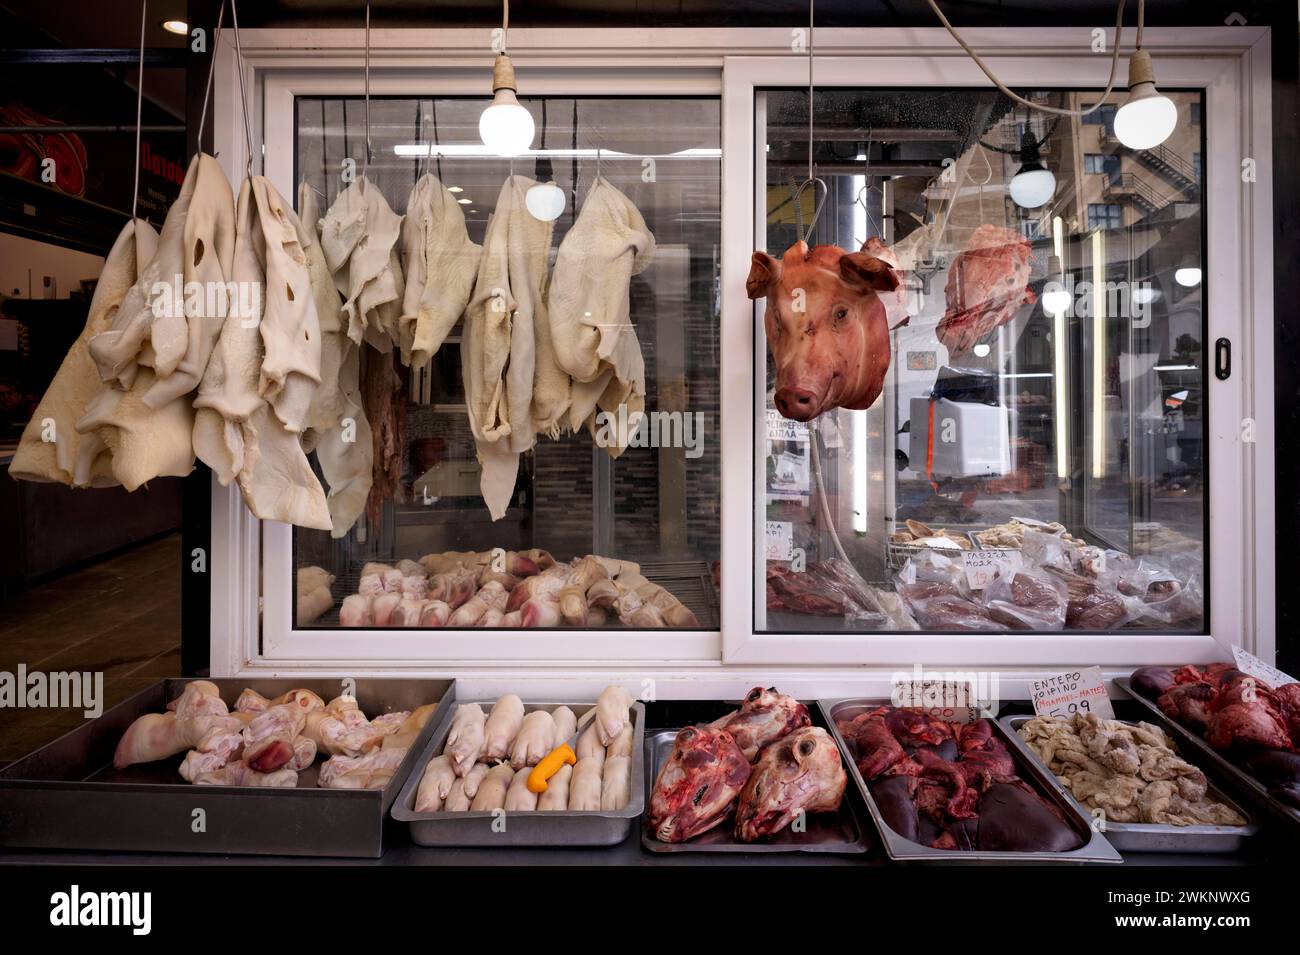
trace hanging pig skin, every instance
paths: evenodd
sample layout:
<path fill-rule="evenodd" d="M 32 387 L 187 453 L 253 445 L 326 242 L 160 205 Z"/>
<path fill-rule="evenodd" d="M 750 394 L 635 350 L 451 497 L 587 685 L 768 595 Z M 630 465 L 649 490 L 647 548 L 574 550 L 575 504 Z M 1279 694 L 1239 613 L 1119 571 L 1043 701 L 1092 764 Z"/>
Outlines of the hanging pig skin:
<path fill-rule="evenodd" d="M 569 426 L 575 430 L 585 425 L 596 435 L 595 416 L 597 409 L 617 415 L 619 406 L 626 405 L 628 415 L 644 411 L 645 364 L 630 314 L 630 277 L 644 271 L 654 258 L 655 240 L 639 211 L 623 193 L 599 176 L 594 182 L 575 223 L 559 247 L 548 299 L 555 357 L 560 368 L 574 379 L 569 407 Z M 616 442 L 605 449 L 616 458 L 625 448 Z"/>
<path fill-rule="evenodd" d="M 806 422 L 833 408 L 866 409 L 879 398 L 891 359 L 889 312 L 897 305 L 902 286 L 892 253 L 877 239 L 872 239 L 857 253 L 847 253 L 835 246 L 820 245 L 810 249 L 804 241 L 796 242 L 780 259 L 755 251 L 746 287 L 750 299 L 766 298 L 764 329 L 776 369 L 774 404 L 785 418 Z"/>
<path fill-rule="evenodd" d="M 258 387 L 264 382 L 265 345 L 261 326 L 268 322 L 292 327 L 317 326 L 306 259 L 286 206 L 265 177 L 249 177 L 241 188 L 237 211 L 237 232 L 232 273 L 235 284 L 260 288 L 260 294 L 252 297 L 256 314 L 245 315 L 235 308 L 227 317 L 194 403 L 193 449 L 224 486 L 237 479 L 247 507 L 258 519 L 279 521 L 303 527 L 330 530 L 332 525 L 325 495 L 304 454 L 298 434 L 287 429 Z M 298 316 L 306 308 L 312 312 L 310 320 Z M 319 341 L 315 342 L 315 362 L 319 365 Z M 273 288 L 267 285 L 268 276 L 275 276 Z"/>
<path fill-rule="evenodd" d="M 124 226 L 107 257 L 95 287 L 85 327 L 69 351 L 23 433 L 8 472 L 18 480 L 61 483 L 72 487 L 118 485 L 112 474 L 111 454 L 94 433 L 82 436 L 74 426 L 102 388 L 89 349 L 89 339 L 109 328 L 121 303 L 155 253 L 158 235 L 146 221 L 135 219 Z"/>
<path fill-rule="evenodd" d="M 142 399 L 148 407 L 159 408 L 197 388 L 225 319 L 224 303 L 214 293 L 228 288 L 234 243 L 234 202 L 229 183 L 215 158 L 201 153 L 192 160 L 179 196 L 167 213 L 155 255 L 124 300 L 109 329 L 91 339 L 89 347 L 103 381 L 122 390 L 130 389 L 139 366 L 152 366 L 155 382 Z M 157 299 L 155 285 L 175 286 L 179 281 L 183 286 L 172 293 L 185 298 L 184 308 Z M 188 289 L 201 289 L 199 302 L 189 300 Z"/>
<path fill-rule="evenodd" d="M 461 206 L 454 195 L 432 174 L 426 174 L 416 183 L 410 195 L 401 228 L 401 241 L 405 288 L 399 333 L 403 363 L 412 368 L 423 368 L 438 350 L 468 304 L 477 276 L 481 248 L 469 239 Z"/>
<path fill-rule="evenodd" d="M 338 196 L 320 223 L 320 242 L 339 291 L 345 298 L 343 308 L 349 338 L 358 345 L 364 340 L 380 351 L 390 351 L 399 340 L 399 325 L 404 289 L 398 246 L 402 219 L 391 210 L 378 187 L 361 176 Z"/>
<path fill-rule="evenodd" d="M 319 212 L 313 189 L 304 181 L 298 190 L 298 238 L 306 256 L 321 335 L 321 383 L 314 394 L 307 418 L 308 429 L 303 436 L 304 451 L 314 451 L 328 489 L 327 502 L 332 524 L 331 536 L 336 539 L 346 536 L 365 509 L 372 485 L 373 437 L 363 407 L 360 386 L 360 350 L 348 337 L 341 307 L 342 303 L 320 245 L 318 232 Z"/>
<path fill-rule="evenodd" d="M 536 182 L 523 176 L 513 176 L 503 185 L 487 229 L 475 288 L 466 313 L 461 353 L 468 414 L 481 470 L 480 489 L 493 521 L 505 516 L 518 474 L 518 455 L 533 446 L 538 426 L 534 420 L 539 355 L 535 324 L 546 321 L 545 288 L 552 224 L 535 219 L 526 209 L 525 194 Z"/>

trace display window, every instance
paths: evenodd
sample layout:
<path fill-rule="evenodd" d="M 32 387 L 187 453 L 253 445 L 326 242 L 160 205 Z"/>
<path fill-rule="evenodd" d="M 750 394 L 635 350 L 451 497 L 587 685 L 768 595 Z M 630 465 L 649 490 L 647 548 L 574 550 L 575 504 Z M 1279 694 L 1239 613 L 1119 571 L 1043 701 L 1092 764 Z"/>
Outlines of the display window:
<path fill-rule="evenodd" d="M 1121 92 L 1104 95 L 1093 59 L 1048 30 L 1035 56 L 1005 56 L 1010 37 L 986 39 L 997 74 L 1033 104 L 1081 113 L 1056 117 L 1010 100 L 959 50 L 845 33 L 822 41 L 809 117 L 808 60 L 766 34 L 753 48 L 693 47 L 685 32 L 660 49 L 614 31 L 532 61 L 533 37 L 515 37 L 519 103 L 535 129 L 531 146 L 506 160 L 482 136 L 482 59 L 470 46 L 415 76 L 401 47 L 372 50 L 368 99 L 358 51 L 331 32 L 295 56 L 252 33 L 244 57 L 268 178 L 316 215 L 317 235 L 343 235 L 359 175 L 401 228 L 424 227 L 424 259 L 397 235 L 397 271 L 420 291 L 419 265 L 445 276 L 425 309 L 394 296 L 387 352 L 364 334 L 338 379 L 363 397 L 370 480 L 316 528 L 251 520 L 226 487 L 214 492 L 216 656 L 234 671 L 265 666 L 402 666 L 639 665 L 672 680 L 692 669 L 776 664 L 815 681 L 816 668 L 849 663 L 888 675 L 901 665 L 978 664 L 1020 674 L 1067 659 L 1104 666 L 1217 659 L 1225 643 L 1270 652 L 1272 608 L 1255 593 L 1273 555 L 1251 529 L 1272 506 L 1258 454 L 1271 451 L 1270 371 L 1261 367 L 1260 222 L 1247 213 L 1267 197 L 1242 182 L 1242 161 L 1268 129 L 1234 47 L 1202 57 L 1163 57 L 1160 85 L 1176 112 L 1173 134 L 1157 148 L 1133 149 L 1115 131 Z M 853 301 L 801 301 L 832 325 L 868 299 L 885 329 L 868 349 L 798 323 L 788 289 L 767 290 L 800 236 L 835 259 L 871 259 L 895 281 Z M 232 55 L 218 70 L 217 127 L 229 163 L 242 163 L 242 131 L 221 103 L 238 103 L 238 75 Z M 509 334 L 499 337 L 493 267 L 508 287 Z M 518 351 L 525 320 L 557 337 Z M 557 365 L 563 389 L 554 398 L 542 372 Z M 574 72 L 593 55 L 609 66 Z M 1160 36 L 1171 53 L 1189 41 Z"/>
<path fill-rule="evenodd" d="M 387 98 L 370 102 L 373 159 L 365 175 L 396 215 L 436 222 L 430 246 L 460 244 L 428 267 L 475 282 L 509 280 L 511 330 L 502 355 L 484 330 L 497 315 L 490 293 L 469 299 L 466 315 L 401 303 L 414 328 L 415 346 L 384 353 L 363 342 L 359 380 L 366 397 L 383 390 L 384 411 L 369 414 L 376 474 L 363 508 L 347 510 L 331 531 L 294 528 L 294 568 L 323 567 L 344 599 L 318 615 L 310 601 L 295 602 L 295 628 L 416 629 L 423 600 L 426 638 L 437 641 L 435 618 L 464 628 L 717 629 L 719 612 L 709 567 L 718 559 L 720 498 L 717 256 L 720 200 L 719 104 L 716 97 L 522 97 L 535 122 L 538 147 L 513 160 L 498 157 L 477 140 L 483 103 L 477 98 Z M 356 98 L 297 97 L 294 149 L 300 187 L 314 191 L 322 208 L 337 208 L 350 183 L 343 173 L 365 135 L 363 101 Z M 436 183 L 460 209 L 429 211 L 421 194 Z M 494 409 L 492 361 L 503 366 L 504 410 Z M 589 555 L 600 557 L 579 584 L 569 562 Z M 469 601 L 495 579 L 499 607 Z M 634 575 L 647 596 L 643 603 L 624 595 Z M 416 251 L 403 247 L 408 285 Z M 521 348 L 518 331 L 527 320 L 532 338 Z M 494 442 L 491 427 L 509 434 Z"/>
<path fill-rule="evenodd" d="M 840 288 L 800 292 L 797 269 L 770 282 L 766 261 L 753 266 L 764 279 L 765 404 L 757 435 L 764 444 L 762 504 L 766 568 L 760 627 L 768 632 L 851 631 L 1204 631 L 1207 478 L 1203 180 L 1189 157 L 1202 154 L 1205 127 L 1190 120 L 1201 93 L 1168 91 L 1180 117 L 1173 138 L 1149 150 L 1130 150 L 1115 139 L 1113 111 L 1086 91 L 1020 91 L 1035 101 L 1097 112 L 1081 118 L 1030 114 L 997 91 L 962 89 L 836 89 L 820 92 L 814 110 L 814 165 L 827 190 L 796 192 L 793 181 L 808 164 L 807 91 L 759 90 L 754 99 L 766 175 L 765 247 L 776 260 L 799 241 L 872 255 L 890 267 L 892 289 L 863 293 L 884 307 L 864 310 Z M 875 323 L 881 335 L 859 350 L 853 322 Z"/>

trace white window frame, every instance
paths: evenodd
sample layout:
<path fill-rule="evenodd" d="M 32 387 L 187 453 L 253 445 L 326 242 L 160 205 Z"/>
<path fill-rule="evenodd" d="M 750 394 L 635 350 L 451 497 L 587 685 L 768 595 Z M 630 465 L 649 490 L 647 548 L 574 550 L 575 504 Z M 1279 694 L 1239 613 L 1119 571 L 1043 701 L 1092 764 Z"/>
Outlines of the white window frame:
<path fill-rule="evenodd" d="M 291 528 L 253 519 L 235 491 L 213 483 L 211 649 L 214 675 L 404 673 L 475 678 L 484 693 L 528 678 L 538 688 L 583 681 L 597 687 L 615 673 L 657 680 L 663 696 L 738 694 L 754 682 L 781 682 L 806 696 L 887 688 L 890 673 L 917 664 L 999 667 L 1005 687 L 1056 666 L 1101 662 L 1113 673 L 1133 664 L 1221 659 L 1216 639 L 1143 633 L 1114 637 L 918 634 L 902 637 L 838 634 L 763 634 L 754 632 L 756 431 L 755 312 L 743 289 L 756 234 L 753 88 L 803 85 L 807 61 L 791 52 L 791 31 L 781 29 L 721 30 L 513 30 L 510 49 L 527 94 L 722 95 L 723 158 L 721 379 L 722 525 L 722 630 L 713 632 L 427 632 L 292 630 Z M 1225 335 L 1233 340 L 1234 373 L 1210 401 L 1212 632 L 1219 643 L 1243 645 L 1270 660 L 1273 655 L 1273 435 L 1270 72 L 1267 30 L 1241 27 L 1145 31 L 1161 80 L 1171 87 L 1205 87 L 1211 144 L 1208 181 L 1210 340 Z M 292 195 L 293 98 L 298 95 L 355 95 L 361 91 L 362 30 L 243 30 L 245 81 L 253 106 L 254 152 L 265 152 L 265 173 L 285 195 Z M 817 37 L 817 86 L 989 85 L 942 30 L 821 30 Z M 371 40 L 371 94 L 425 96 L 486 94 L 491 56 L 483 30 L 375 30 Z M 1106 59 L 1090 52 L 1091 31 L 970 29 L 970 40 L 1008 83 L 1088 87 L 1104 79 Z M 218 157 L 233 183 L 243 175 L 247 156 L 235 56 L 224 36 L 218 55 L 212 120 Z M 1256 159 L 1257 182 L 1238 183 L 1238 156 Z M 1240 422 L 1251 417 L 1256 442 L 1242 446 Z"/>
<path fill-rule="evenodd" d="M 1234 372 L 1226 383 L 1210 377 L 1206 455 L 1210 470 L 1209 524 L 1210 634 L 1200 636 L 1142 631 L 1124 635 L 910 633 L 902 636 L 844 633 L 762 633 L 753 625 L 764 612 L 764 514 L 763 434 L 756 426 L 723 451 L 724 467 L 736 468 L 737 455 L 748 455 L 753 466 L 748 496 L 723 497 L 723 592 L 724 660 L 728 663 L 938 664 L 993 666 L 1049 665 L 1067 659 L 1086 664 L 1130 666 L 1156 662 L 1208 662 L 1223 658 L 1226 646 L 1237 644 L 1270 659 L 1274 656 L 1272 535 L 1254 530 L 1272 527 L 1272 332 L 1271 187 L 1262 170 L 1271 153 L 1269 49 L 1266 30 L 1247 38 L 1226 28 L 1148 31 L 1145 45 L 1155 59 L 1159 81 L 1169 88 L 1205 89 L 1210 178 L 1206 185 L 1208 346 L 1222 336 L 1232 340 Z M 994 73 L 1011 87 L 1087 88 L 1104 85 L 1106 58 L 1090 50 L 1088 30 L 967 31 Z M 757 331 L 762 302 L 748 303 L 744 287 L 751 249 L 763 247 L 765 228 L 761 194 L 753 188 L 742 198 L 723 193 L 723 355 L 752 351 L 754 362 L 748 393 L 752 424 L 764 414 L 763 389 L 752 386 L 766 375 L 766 341 Z M 938 47 L 908 43 L 864 56 L 818 58 L 816 88 L 990 87 L 986 76 L 961 51 L 941 41 Z M 724 183 L 759 182 L 765 155 L 756 140 L 755 89 L 806 86 L 808 66 L 789 56 L 728 58 L 724 67 Z M 1247 156 L 1257 160 L 1257 182 L 1242 183 L 1240 162 Z M 1243 442 L 1243 422 L 1253 418 L 1255 443 Z M 722 403 L 742 401 L 739 384 Z"/>

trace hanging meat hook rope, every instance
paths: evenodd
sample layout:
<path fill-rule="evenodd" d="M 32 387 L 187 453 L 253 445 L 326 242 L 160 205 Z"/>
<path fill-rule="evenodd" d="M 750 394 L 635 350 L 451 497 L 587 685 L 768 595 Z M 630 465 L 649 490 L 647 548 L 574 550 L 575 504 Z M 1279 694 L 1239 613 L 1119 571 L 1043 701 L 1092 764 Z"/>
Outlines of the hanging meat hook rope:
<path fill-rule="evenodd" d="M 213 38 L 209 70 L 197 134 L 198 151 L 202 151 L 202 142 L 206 119 L 208 103 L 212 92 L 212 87 L 215 70 L 217 50 L 219 45 L 225 6 L 225 0 L 223 0 L 219 7 L 217 20 Z"/>
<path fill-rule="evenodd" d="M 369 78 L 371 29 L 370 20 L 371 4 L 367 0 L 365 7 L 364 48 L 364 64 L 365 144 L 365 152 L 362 169 L 361 190 L 364 194 L 366 185 L 368 169 L 373 153 L 371 138 L 370 101 L 370 82 Z"/>
<path fill-rule="evenodd" d="M 147 14 L 147 0 L 142 0 L 138 74 L 137 81 L 137 108 L 135 138 L 135 170 L 132 201 L 130 209 L 130 214 L 133 220 L 137 216 L 140 171 L 141 138 L 142 124 L 142 107 L 144 76 L 144 55 L 145 33 Z"/>

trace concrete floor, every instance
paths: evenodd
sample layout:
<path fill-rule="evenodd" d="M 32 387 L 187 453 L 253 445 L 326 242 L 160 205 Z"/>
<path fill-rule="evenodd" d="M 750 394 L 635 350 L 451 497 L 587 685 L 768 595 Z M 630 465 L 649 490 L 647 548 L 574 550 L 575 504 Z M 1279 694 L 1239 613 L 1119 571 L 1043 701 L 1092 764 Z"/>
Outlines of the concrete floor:
<path fill-rule="evenodd" d="M 15 673 L 19 664 L 25 664 L 28 671 L 102 671 L 105 710 L 161 677 L 180 675 L 181 589 L 180 535 L 169 535 L 98 563 L 39 584 L 18 595 L 0 595 L 0 671 Z M 84 721 L 82 710 L 0 708 L 0 767 L 27 754 Z"/>

